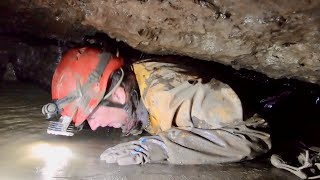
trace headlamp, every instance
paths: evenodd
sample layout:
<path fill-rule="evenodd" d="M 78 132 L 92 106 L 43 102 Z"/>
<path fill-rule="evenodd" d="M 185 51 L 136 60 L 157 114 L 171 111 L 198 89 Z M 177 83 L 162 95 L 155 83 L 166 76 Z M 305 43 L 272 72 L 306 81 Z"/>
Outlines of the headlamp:
<path fill-rule="evenodd" d="M 58 116 L 59 114 L 59 110 L 58 105 L 54 102 L 50 103 L 49 103 L 43 106 L 42 108 L 42 112 L 43 114 L 46 118 L 47 119 L 49 120 L 53 118 Z"/>

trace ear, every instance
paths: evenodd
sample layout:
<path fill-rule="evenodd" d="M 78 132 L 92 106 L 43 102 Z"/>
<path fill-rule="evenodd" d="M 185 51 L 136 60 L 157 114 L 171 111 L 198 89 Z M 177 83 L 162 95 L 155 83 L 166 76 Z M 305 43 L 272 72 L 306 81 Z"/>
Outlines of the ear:
<path fill-rule="evenodd" d="M 123 87 L 119 86 L 111 96 L 111 100 L 114 102 L 122 104 L 125 104 L 126 102 L 126 95 L 125 91 Z"/>

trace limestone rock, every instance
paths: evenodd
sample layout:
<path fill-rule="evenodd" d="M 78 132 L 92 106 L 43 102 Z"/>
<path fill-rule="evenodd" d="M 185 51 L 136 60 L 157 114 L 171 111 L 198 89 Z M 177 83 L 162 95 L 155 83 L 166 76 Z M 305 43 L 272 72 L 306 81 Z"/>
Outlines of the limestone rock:
<path fill-rule="evenodd" d="M 320 1 L 300 0 L 271 0 L 267 1 L 247 0 L 240 1 L 230 0 L 123 0 L 69 0 L 65 1 L 53 0 L 3 0 L 2 5 L 0 22 L 6 25 L 0 28 L 1 32 L 31 33 L 40 36 L 72 40 L 80 42 L 84 36 L 100 31 L 119 41 L 123 41 L 132 47 L 141 51 L 154 54 L 169 54 L 184 55 L 199 59 L 213 61 L 232 66 L 237 69 L 244 68 L 263 73 L 273 78 L 292 78 L 314 83 L 320 84 Z"/>

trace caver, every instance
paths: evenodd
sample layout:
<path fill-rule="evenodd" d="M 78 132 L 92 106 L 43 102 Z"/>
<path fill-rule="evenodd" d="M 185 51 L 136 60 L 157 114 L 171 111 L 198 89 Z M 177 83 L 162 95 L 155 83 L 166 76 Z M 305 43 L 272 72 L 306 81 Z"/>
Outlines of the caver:
<path fill-rule="evenodd" d="M 257 115 L 243 121 L 242 105 L 237 95 L 230 86 L 215 79 L 206 82 L 194 73 L 188 73 L 183 64 L 159 61 L 156 57 L 132 64 L 131 66 L 125 65 L 122 58 L 96 48 L 83 47 L 69 50 L 63 56 L 55 72 L 52 82 L 52 96 L 53 102 L 43 106 L 43 113 L 50 119 L 59 118 L 51 122 L 48 129 L 48 133 L 64 135 L 72 135 L 76 129 L 80 129 L 86 119 L 92 130 L 96 130 L 99 127 L 107 127 L 122 128 L 123 134 L 139 134 L 143 131 L 149 132 L 151 136 L 143 137 L 135 141 L 120 144 L 107 150 L 101 154 L 100 158 L 108 163 L 117 163 L 121 165 L 136 164 L 142 164 L 150 162 L 167 162 L 175 164 L 207 164 L 233 162 L 252 159 L 267 152 L 271 147 L 270 136 L 266 131 L 266 122 Z"/>

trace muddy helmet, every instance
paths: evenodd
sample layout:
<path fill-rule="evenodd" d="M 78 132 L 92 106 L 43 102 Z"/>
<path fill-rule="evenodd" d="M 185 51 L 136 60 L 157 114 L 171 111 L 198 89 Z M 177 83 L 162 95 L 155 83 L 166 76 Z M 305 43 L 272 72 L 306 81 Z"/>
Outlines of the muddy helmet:
<path fill-rule="evenodd" d="M 52 98 L 54 102 L 54 108 L 58 109 L 58 115 L 71 117 L 76 126 L 78 126 L 83 123 L 103 98 L 105 94 L 109 79 L 113 72 L 119 69 L 123 64 L 123 59 L 119 57 L 113 57 L 111 54 L 95 48 L 83 47 L 85 48 L 77 48 L 69 50 L 64 54 L 54 73 L 52 81 Z"/>

